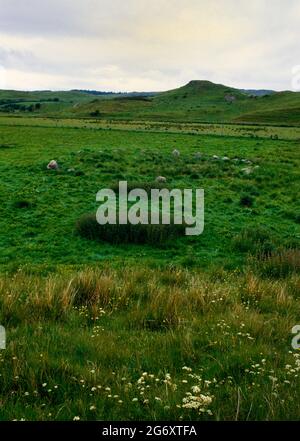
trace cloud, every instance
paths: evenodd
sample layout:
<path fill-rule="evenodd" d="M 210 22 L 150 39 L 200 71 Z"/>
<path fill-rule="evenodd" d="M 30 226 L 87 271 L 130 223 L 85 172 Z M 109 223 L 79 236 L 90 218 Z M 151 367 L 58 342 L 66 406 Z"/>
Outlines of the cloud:
<path fill-rule="evenodd" d="M 298 0 L 239 0 L 188 0 L 184 2 L 177 0 L 112 0 L 0 0 L 0 64 L 6 72 L 6 88 L 28 89 L 89 88 L 105 90 L 164 90 L 182 85 L 192 79 L 206 79 L 238 87 L 287 89 L 291 88 L 291 69 L 300 63 L 300 49 L 297 38 L 300 21 L 300 6 Z"/>

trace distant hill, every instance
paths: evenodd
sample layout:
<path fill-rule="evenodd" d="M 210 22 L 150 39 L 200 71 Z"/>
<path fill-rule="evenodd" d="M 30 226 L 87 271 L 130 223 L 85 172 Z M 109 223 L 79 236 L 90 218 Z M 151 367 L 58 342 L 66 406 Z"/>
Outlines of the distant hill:
<path fill-rule="evenodd" d="M 225 93 L 231 92 L 236 93 L 241 96 L 242 94 L 239 89 L 237 89 L 220 84 L 217 84 L 210 81 L 204 80 L 193 80 L 185 85 L 175 89 L 168 91 L 160 93 L 160 96 L 171 95 L 184 95 L 187 93 L 192 94 L 203 95 L 207 95 Z"/>
<path fill-rule="evenodd" d="M 76 90 L 56 92 L 48 91 L 21 92 L 17 91 L 0 91 L 0 114 L 18 114 L 29 113 L 33 115 L 64 117 L 88 117 L 108 119 L 120 119 L 195 122 L 219 122 L 291 125 L 300 126 L 300 92 L 278 92 L 267 90 L 238 89 L 208 81 L 194 80 L 181 87 L 163 92 L 137 92 L 121 93 L 84 90 Z"/>
<path fill-rule="evenodd" d="M 160 92 L 135 92 L 137 91 L 131 92 L 119 92 L 107 91 L 109 92 L 103 91 L 91 90 L 79 89 L 75 89 L 71 91 L 73 91 L 88 94 L 100 96 L 114 96 L 112 97 L 121 96 L 127 97 L 136 96 L 153 96 L 158 94 Z"/>

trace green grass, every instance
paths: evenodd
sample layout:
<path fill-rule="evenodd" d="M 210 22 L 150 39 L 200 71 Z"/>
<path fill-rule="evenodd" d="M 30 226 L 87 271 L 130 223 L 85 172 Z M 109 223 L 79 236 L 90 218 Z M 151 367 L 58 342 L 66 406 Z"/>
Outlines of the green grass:
<path fill-rule="evenodd" d="M 281 124 L 299 126 L 300 122 L 299 112 L 300 104 L 300 94 L 291 92 L 281 92 L 255 98 L 239 91 L 239 90 L 207 81 L 192 81 L 185 86 L 166 92 L 160 93 L 144 101 L 125 99 L 101 99 L 81 104 L 72 109 L 73 116 L 88 116 L 93 112 L 98 111 L 100 118 L 109 119 L 115 119 L 164 121 L 199 122 L 233 122 L 271 124 Z M 227 102 L 226 97 L 234 97 L 234 102 Z"/>
<path fill-rule="evenodd" d="M 257 420 L 298 419 L 300 410 L 298 401 L 300 361 L 299 354 L 291 350 L 291 328 L 299 318 L 299 276 L 292 275 L 280 281 L 263 280 L 254 274 L 218 273 L 206 274 L 173 268 L 164 270 L 126 267 L 116 271 L 106 268 L 100 269 L 86 269 L 79 273 L 65 272 L 44 278 L 19 272 L 12 278 L 0 277 L 0 312 L 8 333 L 8 348 L 0 352 L 1 420 L 71 420 L 78 417 L 82 420 L 208 420 Z M 183 406 L 188 393 L 199 398 L 201 411 Z"/>
<path fill-rule="evenodd" d="M 0 322 L 7 330 L 7 349 L 0 352 L 0 420 L 71 420 L 78 416 L 81 420 L 194 420 L 290 420 L 299 418 L 299 355 L 291 347 L 291 328 L 299 322 L 299 221 L 300 217 L 299 194 L 299 128 L 228 124 L 165 123 L 161 121 L 112 121 L 95 119 L 30 117 L 26 114 L 0 117 Z M 76 222 L 87 213 L 96 213 L 96 193 L 103 187 L 116 188 L 118 180 L 127 180 L 129 188 L 140 187 L 149 191 L 158 175 L 166 176 L 168 188 L 205 188 L 205 226 L 203 235 L 147 244 L 136 243 L 134 233 L 126 243 L 118 244 L 82 237 L 76 233 Z M 200 398 L 203 413 L 183 406 L 189 391 Z M 54 158 L 59 164 L 59 171 L 47 170 L 47 163 Z M 132 106 L 150 104 L 139 100 L 130 100 Z M 181 152 L 179 159 L 172 156 L 174 147 Z"/>
<path fill-rule="evenodd" d="M 112 261 L 137 256 L 146 261 L 157 260 L 179 262 L 193 254 L 194 262 L 203 267 L 226 260 L 229 266 L 243 261 L 245 255 L 233 249 L 232 240 L 247 226 L 265 225 L 274 240 L 284 245 L 299 241 L 297 217 L 300 213 L 298 200 L 299 150 L 298 141 L 270 140 L 259 140 L 248 138 L 195 135 L 109 130 L 91 130 L 83 128 L 27 127 L 1 126 L 1 143 L 11 147 L 0 150 L 0 171 L 1 187 L 0 194 L 2 213 L 0 224 L 1 263 L 3 268 L 14 268 L 24 264 L 44 264 L 50 267 L 63 263 L 77 265 L 106 260 Z M 168 247 L 160 250 L 147 246 L 113 246 L 103 243 L 98 245 L 74 235 L 75 224 L 80 215 L 97 210 L 96 194 L 101 188 L 114 186 L 117 181 L 125 179 L 129 184 L 153 182 L 158 175 L 166 176 L 168 185 L 174 188 L 205 188 L 205 229 L 202 236 L 178 239 Z M 252 166 L 260 165 L 248 176 L 241 170 L 248 165 L 243 163 L 243 159 L 252 160 Z M 56 159 L 61 166 L 58 172 L 47 170 L 46 165 L 52 159 Z M 241 205 L 240 200 L 245 193 L 250 194 L 253 201 L 251 208 Z M 220 156 L 227 155 L 231 158 L 240 158 L 237 162 L 211 159 L 214 154 Z M 181 153 L 179 160 L 174 160 L 171 153 L 175 146 Z M 202 151 L 202 157 L 199 161 L 194 157 L 197 151 Z M 25 200 L 29 207 L 17 208 Z M 76 172 L 67 172 L 73 167 Z"/>

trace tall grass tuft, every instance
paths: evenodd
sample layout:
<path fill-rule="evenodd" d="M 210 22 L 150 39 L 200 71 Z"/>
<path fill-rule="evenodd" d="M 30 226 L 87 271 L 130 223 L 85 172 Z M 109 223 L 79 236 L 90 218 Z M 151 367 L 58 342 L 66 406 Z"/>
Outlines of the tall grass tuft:
<path fill-rule="evenodd" d="M 294 273 L 300 273 L 300 249 L 287 249 L 285 250 L 281 250 L 277 252 L 273 252 L 267 255 L 263 254 L 260 254 L 257 259 L 253 261 L 256 271 L 261 275 L 265 277 L 278 278 L 286 277 Z"/>
<path fill-rule="evenodd" d="M 233 237 L 232 242 L 233 249 L 237 251 L 252 254 L 258 254 L 265 255 L 270 253 L 275 249 L 275 245 L 274 240 L 269 231 L 266 229 L 257 225 L 258 226 L 249 227 L 242 229 L 237 235 Z"/>
<path fill-rule="evenodd" d="M 91 306 L 96 304 L 101 307 L 106 307 L 110 304 L 112 295 L 114 288 L 114 283 L 111 276 L 102 274 L 100 271 L 88 269 L 79 273 L 73 278 L 70 281 L 66 289 L 67 295 L 72 299 L 72 303 L 77 306 L 82 305 Z"/>

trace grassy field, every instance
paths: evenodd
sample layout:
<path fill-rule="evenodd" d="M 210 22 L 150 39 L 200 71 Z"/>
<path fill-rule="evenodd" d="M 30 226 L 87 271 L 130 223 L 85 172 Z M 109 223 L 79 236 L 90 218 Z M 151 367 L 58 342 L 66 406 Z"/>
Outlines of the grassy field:
<path fill-rule="evenodd" d="M 162 121 L 138 118 L 129 121 L 92 118 L 80 119 L 80 112 L 74 111 L 73 118 L 67 118 L 4 114 L 0 119 L 0 322 L 7 330 L 7 350 L 0 350 L 0 419 L 52 420 L 137 419 L 288 420 L 299 419 L 300 354 L 291 347 L 291 328 L 300 321 L 300 266 L 299 239 L 300 207 L 299 203 L 300 129 L 292 126 L 291 117 L 273 126 L 185 122 Z M 82 238 L 75 229 L 80 216 L 97 210 L 96 192 L 104 187 L 112 188 L 121 180 L 127 180 L 130 185 L 143 188 L 154 182 L 157 176 L 165 176 L 171 188 L 203 188 L 205 192 L 205 230 L 201 236 L 182 237 L 156 244 L 114 244 Z M 59 170 L 47 170 L 46 166 L 51 159 L 58 160 Z M 180 151 L 180 158 L 174 158 L 171 151 L 175 148 Z M 90 96 L 84 96 L 80 108 L 86 106 Z M 107 106 L 112 105 L 113 99 L 106 98 Z M 172 99 L 156 96 L 150 100 Z M 150 103 L 141 100 L 144 109 Z M 138 101 L 131 100 L 133 108 Z M 264 100 L 277 100 L 272 96 Z"/>
<path fill-rule="evenodd" d="M 1 352 L 1 419 L 52 420 L 95 420 L 136 420 L 140 419 L 161 420 L 254 420 L 299 419 L 300 355 L 291 349 L 291 326 L 297 322 L 299 315 L 299 276 L 292 274 L 280 280 L 269 280 L 254 274 L 249 269 L 246 274 L 231 273 L 220 270 L 206 274 L 186 270 L 170 265 L 168 270 L 125 267 L 113 271 L 110 267 L 87 269 L 77 272 L 63 270 L 46 278 L 20 271 L 12 277 L 4 276 L 0 278 L 0 307 L 2 322 L 6 325 L 9 338 L 8 348 Z"/>
<path fill-rule="evenodd" d="M 123 120 L 124 121 L 89 118 L 62 118 L 31 116 L 12 116 L 2 116 L 0 120 L 1 126 L 7 126 L 20 127 L 18 126 L 38 127 L 73 128 L 78 129 L 80 128 L 98 130 L 105 129 L 113 129 L 131 131 L 174 133 L 196 135 L 234 136 L 252 138 L 264 138 L 300 141 L 300 127 L 268 125 L 260 125 L 217 123 L 191 123 L 171 122 Z"/>

